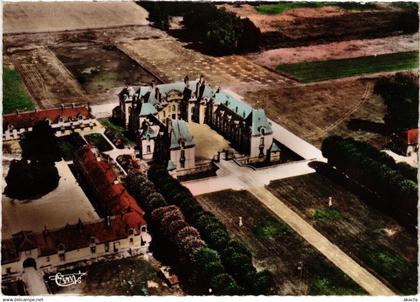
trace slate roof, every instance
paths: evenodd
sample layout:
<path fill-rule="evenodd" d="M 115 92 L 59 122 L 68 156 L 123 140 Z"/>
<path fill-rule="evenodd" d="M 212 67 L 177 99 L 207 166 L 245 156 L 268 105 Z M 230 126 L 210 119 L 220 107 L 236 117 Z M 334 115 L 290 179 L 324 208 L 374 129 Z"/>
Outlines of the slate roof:
<path fill-rule="evenodd" d="M 265 111 L 262 109 L 252 109 L 252 135 L 258 135 L 262 134 L 260 130 L 265 129 L 265 134 L 270 134 L 272 133 L 272 129 L 271 124 L 268 120 L 266 116 Z"/>
<path fill-rule="evenodd" d="M 172 120 L 171 137 L 171 144 L 170 148 L 175 148 L 180 147 L 180 144 L 183 139 L 185 143 L 185 146 L 190 146 L 195 145 L 195 142 L 186 122 L 183 120 Z"/>
<path fill-rule="evenodd" d="M 157 111 L 154 105 L 148 102 L 141 104 L 141 107 L 139 115 L 142 116 L 147 116 L 151 114 L 156 114 L 157 112 Z"/>
<path fill-rule="evenodd" d="M 276 142 L 273 141 L 270 151 L 273 152 L 279 152 L 281 151 L 279 147 L 276 143 Z"/>

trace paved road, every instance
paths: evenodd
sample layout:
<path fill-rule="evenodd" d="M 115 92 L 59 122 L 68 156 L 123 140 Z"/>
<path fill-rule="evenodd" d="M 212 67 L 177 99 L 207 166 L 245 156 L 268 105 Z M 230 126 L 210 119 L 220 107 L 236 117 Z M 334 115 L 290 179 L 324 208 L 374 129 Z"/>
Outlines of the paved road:
<path fill-rule="evenodd" d="M 273 166 L 262 169 L 254 170 L 247 167 L 241 167 L 232 161 L 221 160 L 218 164 L 219 168 L 218 172 L 218 177 L 213 177 L 202 179 L 183 182 L 183 183 L 194 195 L 198 195 L 218 191 L 227 189 L 242 190 L 248 189 L 248 185 L 241 180 L 240 178 L 247 174 L 252 180 L 254 186 L 261 186 L 268 185 L 273 180 L 286 178 L 303 175 L 316 172 L 308 164 L 312 161 L 306 161 L 306 160 Z"/>
<path fill-rule="evenodd" d="M 44 282 L 43 278 L 39 272 L 32 267 L 27 267 L 29 268 L 25 268 L 23 275 L 23 281 L 25 284 L 29 295 L 34 296 L 40 296 L 49 295 L 48 291 Z"/>
<path fill-rule="evenodd" d="M 331 242 L 269 191 L 264 186 L 268 184 L 271 179 L 278 179 L 310 173 L 312 169 L 308 166 L 308 161 L 297 162 L 259 171 L 254 171 L 250 168 L 240 167 L 231 161 L 221 160 L 219 165 L 225 176 L 215 177 L 212 179 L 184 182 L 184 185 L 188 187 L 193 194 L 197 195 L 225 189 L 243 189 L 247 190 L 251 193 L 262 203 L 300 235 L 327 258 L 370 294 L 375 296 L 382 295 L 395 295 L 389 288 Z"/>

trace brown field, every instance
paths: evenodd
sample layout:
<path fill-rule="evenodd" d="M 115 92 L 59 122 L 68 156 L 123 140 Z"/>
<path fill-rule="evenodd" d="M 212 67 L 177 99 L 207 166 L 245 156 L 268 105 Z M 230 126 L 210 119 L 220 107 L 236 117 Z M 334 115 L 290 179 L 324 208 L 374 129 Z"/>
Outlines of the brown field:
<path fill-rule="evenodd" d="M 336 244 L 345 252 L 367 268 L 374 269 L 357 258 L 357 254 L 362 246 L 366 245 L 377 248 L 382 245 L 391 249 L 399 256 L 413 264 L 417 258 L 417 237 L 409 233 L 394 220 L 368 205 L 359 198 L 340 185 L 333 182 L 328 178 L 320 174 L 314 174 L 290 178 L 271 182 L 268 189 L 331 241 Z M 316 211 L 325 211 L 328 207 L 328 197 L 333 196 L 333 208 L 339 212 L 338 217 L 321 219 L 316 217 Z M 385 276 L 379 276 L 382 280 Z"/>
<path fill-rule="evenodd" d="M 393 35 L 400 29 L 400 21 L 404 14 L 403 10 L 395 8 L 382 4 L 379 9 L 353 10 L 348 10 L 331 6 L 327 6 L 319 8 L 298 8 L 289 10 L 281 14 L 271 15 L 262 14 L 258 12 L 251 6 L 247 4 L 241 5 L 234 5 L 224 4 L 226 10 L 231 11 L 242 17 L 247 17 L 261 30 L 266 48 L 275 48 L 288 45 L 293 46 L 307 45 L 323 43 L 327 41 L 336 41 L 356 39 L 363 39 Z"/>
<path fill-rule="evenodd" d="M 148 13 L 141 7 L 132 2 L 50 2 L 46 3 L 38 2 L 5 3 L 3 7 L 3 33 L 13 33 L 45 32 L 83 29 L 101 28 L 132 25 L 147 25 L 148 21 L 146 20 Z"/>
<path fill-rule="evenodd" d="M 386 144 L 386 139 L 382 134 L 364 131 L 352 131 L 347 128 L 347 122 L 354 118 L 363 119 L 373 122 L 381 123 L 385 112 L 385 107 L 380 97 L 371 93 L 376 80 L 372 78 L 364 79 L 348 79 L 318 83 L 314 84 L 277 87 L 258 91 L 249 91 L 244 98 L 251 104 L 260 106 L 266 109 L 269 117 L 297 135 L 319 147 L 326 136 L 333 134 L 343 134 L 367 141 L 380 148 Z"/>
<path fill-rule="evenodd" d="M 212 212 L 226 225 L 229 232 L 232 236 L 241 240 L 249 247 L 254 257 L 254 264 L 258 270 L 267 269 L 273 273 L 275 287 L 272 293 L 276 295 L 339 294 L 339 292 L 349 294 L 361 294 L 363 291 L 351 281 L 339 270 L 323 256 L 292 230 L 285 225 L 283 221 L 277 218 L 247 191 L 237 191 L 227 190 L 198 196 L 198 200 L 204 208 Z M 313 287 L 321 278 L 328 286 L 335 287 L 333 292 L 315 292 Z M 243 227 L 238 226 L 239 217 L 243 217 Z M 335 278 L 330 278 L 332 274 Z"/>
<path fill-rule="evenodd" d="M 39 105 L 42 108 L 47 107 L 52 103 L 71 103 L 76 101 L 83 102 L 87 102 L 83 95 L 83 90 L 73 76 L 49 48 L 39 47 L 23 50 L 14 51 L 10 56 L 13 64 L 22 77 L 26 86 L 32 97 Z"/>
<path fill-rule="evenodd" d="M 252 85 L 270 85 L 291 82 L 291 81 L 252 62 L 243 56 L 237 55 L 218 57 L 214 57 L 205 55 L 188 48 L 186 44 L 179 41 L 171 37 L 159 39 L 136 40 L 119 43 L 119 48 L 135 60 L 150 70 L 152 70 L 161 78 L 168 81 L 180 81 L 187 75 L 191 78 L 198 78 L 202 73 L 212 85 L 222 85 L 244 83 L 252 83 Z"/>
<path fill-rule="evenodd" d="M 398 52 L 414 51 L 419 49 L 419 39 L 418 34 L 394 36 L 374 39 L 353 40 L 306 46 L 299 47 L 274 49 L 251 54 L 247 55 L 253 62 L 271 69 L 275 69 L 278 65 L 283 64 L 297 63 L 301 62 L 331 60 L 386 54 Z"/>

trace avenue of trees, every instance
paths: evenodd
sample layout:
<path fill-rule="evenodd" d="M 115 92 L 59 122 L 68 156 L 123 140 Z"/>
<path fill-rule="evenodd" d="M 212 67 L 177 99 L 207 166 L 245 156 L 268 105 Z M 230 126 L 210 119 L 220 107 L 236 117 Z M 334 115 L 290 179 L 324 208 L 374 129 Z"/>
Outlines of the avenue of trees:
<path fill-rule="evenodd" d="M 378 205 L 402 224 L 412 226 L 416 225 L 417 221 L 417 211 L 418 187 L 415 178 L 415 169 L 403 164 L 396 164 L 394 160 L 386 154 L 365 143 L 349 138 L 343 138 L 339 136 L 330 136 L 324 140 L 322 147 L 323 156 L 327 158 L 329 163 L 342 171 L 354 179 L 365 188 L 373 192 L 379 196 L 382 204 Z"/>
<path fill-rule="evenodd" d="M 188 224 L 180 208 L 175 205 L 168 205 L 165 199 L 161 194 L 157 192 L 154 184 L 139 172 L 131 172 L 126 176 L 125 186 L 130 193 L 139 203 L 145 210 L 151 224 L 151 227 L 155 229 L 154 242 L 159 242 L 159 249 L 170 251 L 172 262 L 176 265 L 181 266 L 183 271 L 188 275 L 189 282 L 192 282 L 194 286 L 199 288 L 202 294 L 208 294 L 211 287 L 211 294 L 218 295 L 240 295 L 244 293 L 243 288 L 239 286 L 231 275 L 227 273 L 224 265 L 221 260 L 218 252 L 208 247 L 197 229 Z"/>
<path fill-rule="evenodd" d="M 59 174 L 54 162 L 60 160 L 60 154 L 58 146 L 58 142 L 53 130 L 47 121 L 43 121 L 33 125 L 33 131 L 25 134 L 21 140 L 22 152 L 22 159 L 11 161 L 8 173 L 5 179 L 7 184 L 5 190 L 5 194 L 10 197 L 19 199 L 36 198 L 48 193 L 56 188 L 59 182 Z"/>
<path fill-rule="evenodd" d="M 214 4 L 202 2 L 141 2 L 140 4 L 149 11 L 149 19 L 158 27 L 165 30 L 169 29 L 169 25 L 171 16 L 183 16 L 184 25 L 190 34 L 190 36 L 203 43 L 206 49 L 215 54 L 228 54 L 238 52 L 258 50 L 261 38 L 261 32 L 248 18 L 242 19 L 236 16 L 235 14 L 218 9 Z"/>
<path fill-rule="evenodd" d="M 220 256 L 220 261 L 228 273 L 232 276 L 239 286 L 244 288 L 245 294 L 250 295 L 265 295 L 269 294 L 272 283 L 272 277 L 270 272 L 264 271 L 257 272 L 252 263 L 252 255 L 248 248 L 241 242 L 230 238 L 225 226 L 212 213 L 205 211 L 192 195 L 189 190 L 169 175 L 167 171 L 161 166 L 155 165 L 149 169 L 148 177 L 152 181 L 169 203 L 178 206 L 188 223 L 197 229 L 209 248 L 214 249 Z"/>
<path fill-rule="evenodd" d="M 384 118 L 385 124 L 390 132 L 394 132 L 409 129 L 418 128 L 418 110 L 419 106 L 418 79 L 399 73 L 395 77 L 387 78 L 383 78 L 376 83 L 374 90 L 376 94 L 380 94 L 382 96 L 387 107 L 387 110 Z"/>

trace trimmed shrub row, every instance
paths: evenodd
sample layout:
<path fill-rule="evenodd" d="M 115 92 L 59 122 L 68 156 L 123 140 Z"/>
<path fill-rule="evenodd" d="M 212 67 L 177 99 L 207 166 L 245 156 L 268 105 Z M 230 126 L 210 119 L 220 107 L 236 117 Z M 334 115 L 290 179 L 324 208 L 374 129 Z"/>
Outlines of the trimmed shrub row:
<path fill-rule="evenodd" d="M 379 206 L 390 214 L 402 224 L 410 226 L 415 226 L 417 222 L 417 196 L 418 188 L 416 183 L 412 180 L 404 176 L 399 170 L 401 166 L 391 163 L 390 159 L 378 154 L 369 147 L 351 138 L 344 138 L 337 136 L 330 136 L 323 141 L 322 148 L 323 156 L 327 157 L 329 163 L 343 171 L 363 185 L 380 196 L 383 203 Z"/>
<path fill-rule="evenodd" d="M 246 294 L 258 295 L 261 294 L 265 295 L 269 294 L 272 280 L 271 275 L 268 271 L 257 272 L 252 263 L 252 254 L 244 244 L 236 240 L 231 239 L 224 224 L 219 221 L 213 214 L 203 209 L 187 188 L 183 186 L 180 182 L 169 175 L 165 168 L 155 165 L 149 169 L 148 177 L 159 189 L 167 201 L 179 206 L 187 221 L 198 230 L 209 247 L 220 253 L 221 261 L 228 273 L 232 275 L 238 284 L 244 288 Z"/>
<path fill-rule="evenodd" d="M 195 277 L 193 279 L 200 283 L 203 293 L 210 293 L 216 295 L 238 295 L 243 293 L 243 290 L 230 275 L 226 273 L 225 268 L 220 260 L 219 254 L 215 251 L 207 247 L 206 243 L 202 239 L 198 230 L 187 223 L 179 207 L 175 205 L 168 205 L 163 196 L 156 191 L 154 184 L 139 172 L 131 172 L 127 175 L 125 183 L 126 187 L 129 192 L 145 210 L 149 217 L 152 224 L 159 232 L 159 236 L 171 246 L 171 253 L 174 249 L 178 256 L 173 258 L 178 260 L 181 265 L 190 269 L 190 273 Z M 207 291 L 211 287 L 211 292 Z"/>

